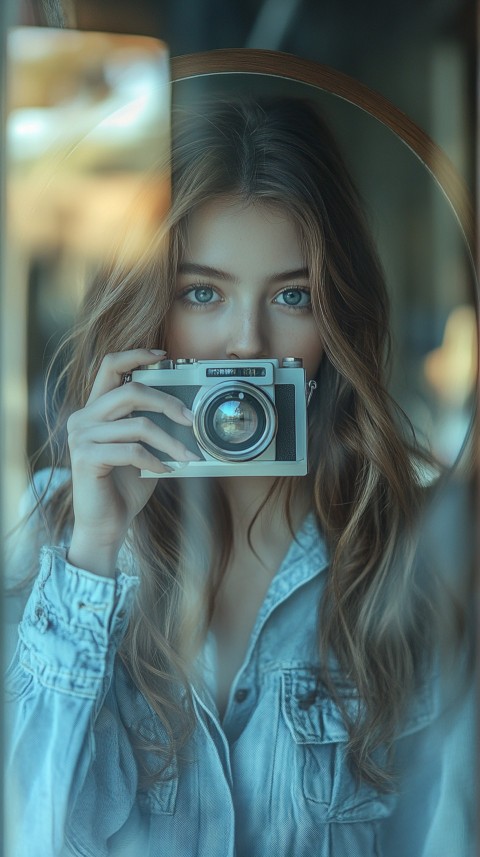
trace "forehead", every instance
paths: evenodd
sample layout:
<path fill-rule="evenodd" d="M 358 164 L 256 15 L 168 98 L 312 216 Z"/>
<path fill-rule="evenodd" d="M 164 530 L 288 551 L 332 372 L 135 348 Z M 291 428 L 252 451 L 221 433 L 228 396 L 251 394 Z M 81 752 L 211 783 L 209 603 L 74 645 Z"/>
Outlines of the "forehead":
<path fill-rule="evenodd" d="M 183 260 L 209 263 L 217 266 L 239 264 L 243 267 L 249 267 L 249 262 L 257 265 L 271 267 L 274 262 L 280 268 L 294 264 L 299 266 L 304 263 L 299 230 L 294 220 L 286 209 L 275 203 L 258 200 L 249 202 L 233 197 L 222 197 L 204 203 L 191 213 L 186 224 L 186 237 Z"/>

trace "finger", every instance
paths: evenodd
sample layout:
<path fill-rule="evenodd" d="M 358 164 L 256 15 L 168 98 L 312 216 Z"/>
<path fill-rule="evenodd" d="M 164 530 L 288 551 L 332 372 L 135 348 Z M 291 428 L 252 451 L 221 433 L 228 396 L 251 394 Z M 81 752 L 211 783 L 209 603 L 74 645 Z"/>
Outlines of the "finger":
<path fill-rule="evenodd" d="M 151 420 L 146 417 L 140 416 L 117 421 L 102 423 L 92 426 L 82 432 L 73 432 L 69 439 L 70 450 L 74 451 L 77 444 L 105 444 L 127 442 L 142 442 L 168 455 L 174 460 L 189 461 L 202 460 L 179 441 L 173 438 Z"/>
<path fill-rule="evenodd" d="M 192 425 L 193 419 L 183 402 L 176 397 L 138 382 L 131 382 L 108 392 L 85 407 L 83 411 L 77 412 L 78 417 L 73 422 L 101 422 L 121 419 L 126 417 L 134 411 L 139 410 L 165 414 L 170 419 L 182 425 Z"/>
<path fill-rule="evenodd" d="M 73 469 L 77 468 L 83 471 L 96 471 L 97 475 L 104 476 L 108 475 L 113 468 L 130 466 L 159 473 L 173 470 L 167 464 L 162 462 L 140 443 L 132 442 L 123 443 L 99 444 L 92 443 L 84 444 L 75 449 L 71 457 Z"/>
<path fill-rule="evenodd" d="M 162 350 L 152 350 L 140 348 L 127 351 L 106 354 L 102 361 L 95 379 L 88 401 L 88 403 L 95 400 L 100 396 L 109 391 L 121 385 L 124 375 L 132 371 L 141 365 L 149 365 L 158 361 L 165 357 L 166 352 Z"/>

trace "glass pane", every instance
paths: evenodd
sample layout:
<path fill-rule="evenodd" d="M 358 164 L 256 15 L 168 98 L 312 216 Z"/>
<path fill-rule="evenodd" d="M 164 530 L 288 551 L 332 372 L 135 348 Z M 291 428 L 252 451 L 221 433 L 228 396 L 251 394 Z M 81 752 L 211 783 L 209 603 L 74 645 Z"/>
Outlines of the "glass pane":
<path fill-rule="evenodd" d="M 41 28 L 17 27 L 10 32 L 8 40 L 8 100 L 7 129 L 8 196 L 7 201 L 8 269 L 2 329 L 4 356 L 2 363 L 5 403 L 9 416 L 6 426 L 3 492 L 8 499 L 6 527 L 14 523 L 19 498 L 25 486 L 25 454 L 31 455 L 46 439 L 44 420 L 44 375 L 50 356 L 71 324 L 87 283 L 89 270 L 105 262 L 117 247 L 132 264 L 139 256 L 169 204 L 170 91 L 168 57 L 164 43 L 144 37 Z M 37 465 L 48 464 L 48 458 L 40 459 Z"/>

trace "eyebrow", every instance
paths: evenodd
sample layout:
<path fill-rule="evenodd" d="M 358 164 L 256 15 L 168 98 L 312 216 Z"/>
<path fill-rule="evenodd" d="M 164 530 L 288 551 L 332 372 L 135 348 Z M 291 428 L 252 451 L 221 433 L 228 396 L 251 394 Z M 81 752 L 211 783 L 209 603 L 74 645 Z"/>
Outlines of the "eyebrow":
<path fill-rule="evenodd" d="M 309 272 L 307 267 L 303 267 L 301 268 L 295 269 L 287 271 L 274 275 L 269 279 L 272 281 L 278 281 L 282 282 L 294 279 L 301 278 L 308 278 Z"/>
<path fill-rule="evenodd" d="M 237 279 L 230 274 L 214 267 L 188 262 L 182 262 L 178 268 L 178 274 L 189 275 L 195 275 L 211 277 L 223 281 L 235 282 Z M 297 278 L 308 278 L 309 275 L 308 268 L 303 267 L 275 274 L 269 278 L 269 282 L 285 282 Z"/>
<path fill-rule="evenodd" d="M 225 272 L 210 266 L 202 265 L 194 263 L 185 262 L 178 265 L 178 274 L 197 275 L 213 277 L 213 278 L 225 281 L 234 281 L 235 278 L 231 275 Z"/>

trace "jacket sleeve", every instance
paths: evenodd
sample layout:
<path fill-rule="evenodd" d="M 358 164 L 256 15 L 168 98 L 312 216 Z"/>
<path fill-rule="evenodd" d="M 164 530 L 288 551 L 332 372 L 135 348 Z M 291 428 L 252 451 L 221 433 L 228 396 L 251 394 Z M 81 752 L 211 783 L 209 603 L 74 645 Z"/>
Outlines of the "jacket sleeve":
<path fill-rule="evenodd" d="M 7 857 L 54 857 L 68 853 L 84 853 L 66 849 L 65 837 L 71 812 L 96 756 L 95 724 L 100 721 L 109 723 L 113 768 L 118 772 L 109 799 L 114 810 L 104 825 L 104 839 L 121 827 L 135 798 L 136 768 L 130 743 L 117 733 L 123 729 L 114 705 L 105 702 L 111 687 L 115 656 L 127 625 L 138 582 L 137 578 L 119 572 L 114 579 L 104 578 L 74 567 L 67 562 L 65 548 L 42 548 L 40 569 L 18 628 L 16 651 L 6 676 L 6 829 Z M 105 853 L 99 843 L 99 854 Z"/>

